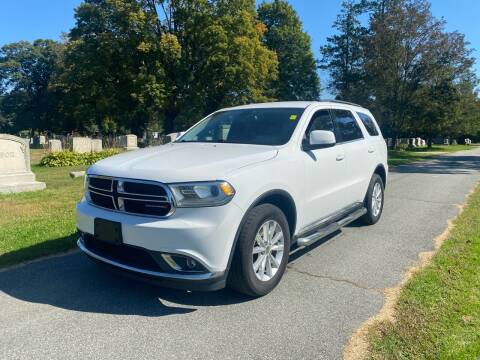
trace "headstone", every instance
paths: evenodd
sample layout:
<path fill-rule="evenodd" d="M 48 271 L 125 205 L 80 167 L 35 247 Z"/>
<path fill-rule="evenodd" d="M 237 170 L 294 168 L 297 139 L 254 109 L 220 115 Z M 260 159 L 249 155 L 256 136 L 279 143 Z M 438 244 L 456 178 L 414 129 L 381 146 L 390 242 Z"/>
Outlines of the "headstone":
<path fill-rule="evenodd" d="M 132 134 L 127 134 L 129 135 L 124 135 L 120 137 L 120 146 L 126 149 L 127 150 L 133 150 L 138 149 L 137 140 L 137 136 Z"/>
<path fill-rule="evenodd" d="M 471 145 L 472 142 L 471 139 L 467 138 L 465 140 L 465 144 L 467 145 Z"/>
<path fill-rule="evenodd" d="M 179 134 L 180 133 L 171 133 L 166 135 L 168 136 L 166 137 L 169 137 L 171 142 L 175 141 Z"/>
<path fill-rule="evenodd" d="M 391 138 L 387 138 L 386 141 L 388 148 L 391 148 L 393 144 L 393 139 Z"/>
<path fill-rule="evenodd" d="M 422 139 L 421 139 L 421 145 L 422 147 L 426 147 L 426 140 Z"/>
<path fill-rule="evenodd" d="M 46 143 L 46 137 L 43 135 L 37 135 L 33 137 L 33 139 L 32 144 L 31 142 L 33 148 L 43 148 Z"/>
<path fill-rule="evenodd" d="M 458 144 L 456 139 L 453 139 L 452 141 L 452 145 L 457 145 Z"/>
<path fill-rule="evenodd" d="M 416 140 L 416 145 L 417 147 L 421 147 L 422 145 L 421 140 L 423 140 L 419 137 L 417 137 Z"/>
<path fill-rule="evenodd" d="M 447 138 L 445 138 L 444 141 L 444 145 L 450 145 L 449 139 Z"/>
<path fill-rule="evenodd" d="M 9 193 L 41 190 L 46 187 L 45 183 L 35 181 L 35 175 L 31 172 L 30 163 L 30 153 L 28 140 L 6 134 L 0 134 L 0 193 Z"/>
<path fill-rule="evenodd" d="M 100 139 L 92 139 L 91 142 L 91 151 L 94 152 L 101 152 L 103 150 L 102 145 L 102 140 Z"/>
<path fill-rule="evenodd" d="M 62 145 L 61 140 L 55 139 L 53 139 L 48 141 L 49 147 L 49 151 L 52 152 L 57 152 L 62 151 Z"/>
<path fill-rule="evenodd" d="M 70 177 L 73 179 L 79 177 L 81 177 L 85 176 L 85 171 L 73 171 L 69 173 Z"/>
<path fill-rule="evenodd" d="M 91 139 L 87 137 L 73 137 L 72 142 L 72 148 L 73 152 L 80 153 L 84 153 L 91 152 L 92 148 L 92 146 Z"/>
<path fill-rule="evenodd" d="M 416 146 L 415 141 L 417 140 L 414 138 L 410 138 L 409 145 L 410 146 L 415 148 Z"/>

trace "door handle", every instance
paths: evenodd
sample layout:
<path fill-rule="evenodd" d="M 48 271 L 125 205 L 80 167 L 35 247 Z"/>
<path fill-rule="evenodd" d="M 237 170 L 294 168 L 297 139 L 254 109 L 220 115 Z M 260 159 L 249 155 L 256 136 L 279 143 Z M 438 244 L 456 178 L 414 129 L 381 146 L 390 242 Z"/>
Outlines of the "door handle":
<path fill-rule="evenodd" d="M 375 151 L 376 150 L 372 147 L 371 146 L 368 150 L 368 153 L 374 153 Z"/>
<path fill-rule="evenodd" d="M 343 154 L 337 154 L 336 159 L 338 161 L 342 161 L 345 157 L 345 155 Z"/>

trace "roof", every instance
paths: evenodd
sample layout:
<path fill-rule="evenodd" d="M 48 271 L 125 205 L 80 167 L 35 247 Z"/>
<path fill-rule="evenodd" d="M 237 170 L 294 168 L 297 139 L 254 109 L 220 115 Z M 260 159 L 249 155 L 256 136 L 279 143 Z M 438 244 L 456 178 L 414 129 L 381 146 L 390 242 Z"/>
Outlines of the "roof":
<path fill-rule="evenodd" d="M 230 108 L 231 109 L 241 109 L 264 108 L 305 108 L 311 105 L 316 104 L 324 104 L 339 105 L 339 104 L 357 107 L 358 108 L 364 108 L 360 105 L 348 102 L 337 100 L 321 100 L 319 101 L 294 101 L 276 102 L 272 102 L 252 104 L 243 105 Z"/>

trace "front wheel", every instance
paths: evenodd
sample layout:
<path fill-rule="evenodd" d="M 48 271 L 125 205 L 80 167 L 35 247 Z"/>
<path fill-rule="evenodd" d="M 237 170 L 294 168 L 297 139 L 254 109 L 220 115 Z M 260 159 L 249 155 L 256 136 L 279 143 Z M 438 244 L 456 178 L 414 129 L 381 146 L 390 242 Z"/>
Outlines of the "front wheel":
<path fill-rule="evenodd" d="M 249 211 L 240 232 L 236 247 L 228 281 L 230 287 L 239 292 L 252 296 L 261 296 L 265 295 L 274 289 L 281 279 L 285 271 L 288 261 L 290 245 L 290 236 L 288 222 L 282 211 L 272 204 L 261 204 Z"/>
<path fill-rule="evenodd" d="M 372 225 L 379 221 L 383 211 L 384 199 L 384 186 L 382 178 L 378 174 L 374 174 L 371 179 L 367 193 L 364 201 L 367 212 L 362 218 L 363 222 L 369 225 Z"/>

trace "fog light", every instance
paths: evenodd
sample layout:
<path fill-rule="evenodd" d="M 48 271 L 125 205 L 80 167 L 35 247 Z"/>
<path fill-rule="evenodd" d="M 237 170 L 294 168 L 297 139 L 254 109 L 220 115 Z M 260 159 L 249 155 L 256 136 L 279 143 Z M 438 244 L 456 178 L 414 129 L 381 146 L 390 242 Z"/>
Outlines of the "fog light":
<path fill-rule="evenodd" d="M 168 265 L 168 266 L 174 270 L 182 272 L 182 271 L 189 272 L 207 272 L 206 268 L 197 261 L 189 257 L 180 255 L 168 254 L 160 254 L 164 260 Z"/>

